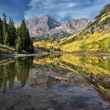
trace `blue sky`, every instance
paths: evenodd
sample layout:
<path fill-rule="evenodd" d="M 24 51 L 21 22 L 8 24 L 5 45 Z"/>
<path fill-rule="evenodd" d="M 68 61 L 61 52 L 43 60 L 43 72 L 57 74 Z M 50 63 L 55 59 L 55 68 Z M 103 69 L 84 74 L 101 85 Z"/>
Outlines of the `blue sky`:
<path fill-rule="evenodd" d="M 48 15 L 53 17 L 59 20 L 59 21 L 63 21 L 68 20 L 75 18 L 86 18 L 93 19 L 100 11 L 106 4 L 110 3 L 110 0 L 0 0 L 0 13 L 2 16 L 2 13 L 6 13 L 8 17 L 9 16 L 12 17 L 15 21 L 19 21 L 25 17 L 27 19 L 32 18 L 34 16 L 41 16 Z"/>
<path fill-rule="evenodd" d="M 24 12 L 29 9 L 28 5 L 30 2 L 30 0 L 0 0 L 0 14 L 1 16 L 4 12 L 8 17 L 12 17 L 15 21 L 19 21 L 24 18 Z"/>

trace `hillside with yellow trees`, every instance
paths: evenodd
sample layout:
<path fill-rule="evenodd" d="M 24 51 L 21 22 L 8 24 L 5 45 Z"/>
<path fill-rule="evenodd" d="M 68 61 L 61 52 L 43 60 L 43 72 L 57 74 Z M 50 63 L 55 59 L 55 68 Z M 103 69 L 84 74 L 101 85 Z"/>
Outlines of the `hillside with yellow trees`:
<path fill-rule="evenodd" d="M 60 47 L 62 51 L 70 52 L 77 51 L 99 51 L 110 52 L 110 5 L 106 5 L 108 6 L 105 6 L 103 10 L 100 13 L 95 19 L 95 21 L 89 24 L 84 30 L 79 33 L 75 34 L 77 35 L 70 36 L 70 37 L 66 39 L 62 39 L 60 42 Z"/>
<path fill-rule="evenodd" d="M 66 52 L 83 51 L 97 51 L 110 52 L 110 4 L 109 4 L 104 7 L 104 8 L 100 13 L 95 19 L 93 22 L 89 23 L 87 27 L 80 32 L 77 33 L 70 36 L 71 37 L 66 37 L 62 39 L 59 41 L 49 41 L 51 40 L 44 41 L 46 40 L 38 41 L 33 43 L 34 47 L 46 48 L 51 49 L 49 48 L 54 49 L 54 48 L 56 49 L 60 49 L 62 51 Z"/>

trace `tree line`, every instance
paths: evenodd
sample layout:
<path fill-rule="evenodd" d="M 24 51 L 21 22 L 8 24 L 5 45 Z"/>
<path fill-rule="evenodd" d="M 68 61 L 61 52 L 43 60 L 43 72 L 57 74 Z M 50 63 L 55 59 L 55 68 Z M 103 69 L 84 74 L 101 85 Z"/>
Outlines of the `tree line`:
<path fill-rule="evenodd" d="M 11 47 L 15 48 L 17 52 L 21 53 L 26 52 L 32 53 L 33 51 L 32 41 L 31 40 L 28 28 L 26 26 L 25 20 L 23 19 L 19 27 L 16 27 L 12 19 L 11 18 L 7 19 L 7 17 L 4 13 L 1 19 L 0 17 L 0 44 L 6 45 Z"/>

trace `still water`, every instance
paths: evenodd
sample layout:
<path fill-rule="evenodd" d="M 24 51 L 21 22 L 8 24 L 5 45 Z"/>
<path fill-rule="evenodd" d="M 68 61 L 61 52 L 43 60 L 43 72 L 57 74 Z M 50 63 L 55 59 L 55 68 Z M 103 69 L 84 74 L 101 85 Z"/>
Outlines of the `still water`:
<path fill-rule="evenodd" d="M 0 60 L 0 110 L 110 110 L 110 57 L 108 56 L 102 56 L 90 55 L 86 56 L 82 55 L 64 54 L 65 55 L 60 55 L 54 56 L 54 55 L 39 57 L 29 57 L 11 58 Z"/>

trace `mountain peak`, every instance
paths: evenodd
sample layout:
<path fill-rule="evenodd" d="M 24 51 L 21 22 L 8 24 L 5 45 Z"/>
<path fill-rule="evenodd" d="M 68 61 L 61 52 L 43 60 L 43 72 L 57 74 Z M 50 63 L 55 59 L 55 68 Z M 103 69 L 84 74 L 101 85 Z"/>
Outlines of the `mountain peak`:
<path fill-rule="evenodd" d="M 62 33 L 66 35 L 71 34 L 77 32 L 78 32 L 86 27 L 89 22 L 89 20 L 85 18 L 79 19 L 75 19 L 67 21 L 62 23 L 63 22 L 59 22 L 52 17 L 47 15 L 46 16 L 34 17 L 31 19 L 27 21 L 27 24 L 29 28 L 31 36 L 33 37 L 36 36 L 36 37 L 39 36 L 50 35 L 54 37 L 60 36 L 61 38 L 62 34 Z"/>
<path fill-rule="evenodd" d="M 60 23 L 52 18 L 53 17 L 47 16 L 41 16 L 37 17 L 34 17 L 27 21 L 27 25 L 30 31 L 31 36 L 38 36 L 36 35 L 41 36 L 47 33 L 49 30 L 54 28 L 60 25 Z"/>
<path fill-rule="evenodd" d="M 56 27 L 61 25 L 60 22 L 56 21 L 55 19 L 50 16 L 47 16 L 48 20 L 48 22 L 47 22 L 50 30 L 51 29 L 52 29 Z"/>

